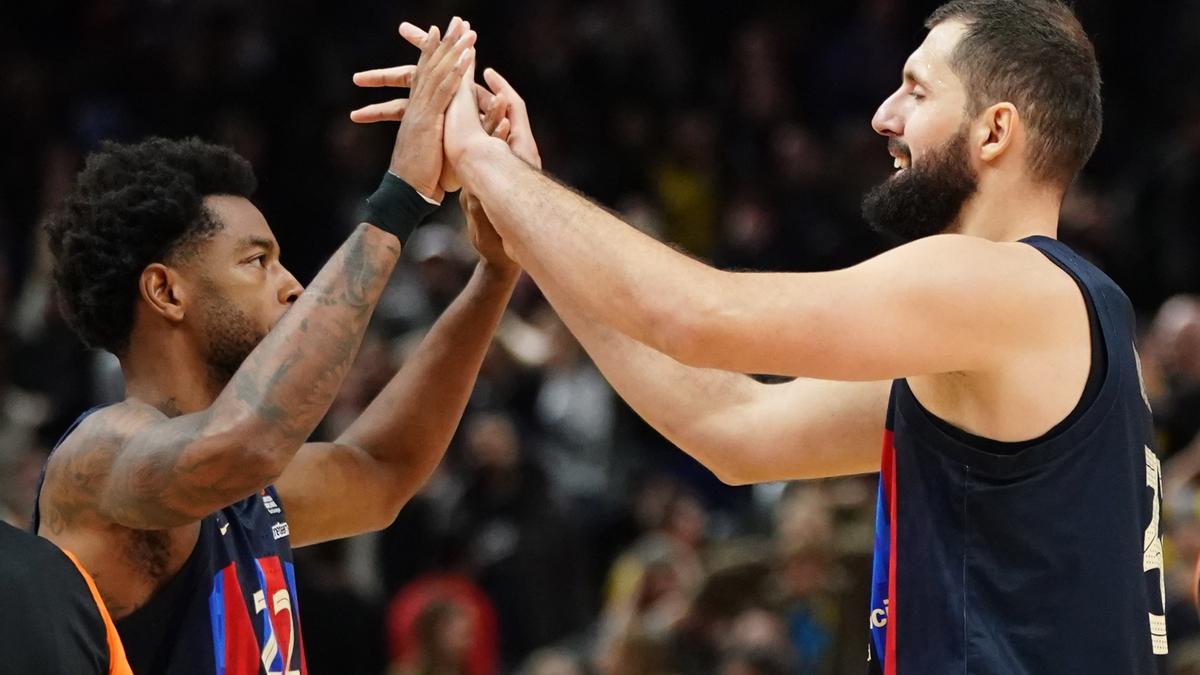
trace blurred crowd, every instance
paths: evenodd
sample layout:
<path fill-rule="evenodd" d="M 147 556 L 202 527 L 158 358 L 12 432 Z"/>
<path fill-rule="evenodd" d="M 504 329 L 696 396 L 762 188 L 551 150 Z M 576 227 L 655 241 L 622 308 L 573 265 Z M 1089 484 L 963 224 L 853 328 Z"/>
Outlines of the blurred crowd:
<path fill-rule="evenodd" d="M 395 34 L 401 19 L 428 26 L 460 13 L 479 31 L 478 60 L 503 72 L 527 100 L 546 169 L 645 230 L 721 267 L 805 271 L 850 265 L 892 245 L 867 229 L 858 214 L 861 192 L 890 173 L 891 159 L 868 123 L 876 105 L 890 93 L 935 1 L 859 0 L 843 3 L 524 0 L 504 3 L 438 0 L 423 3 L 201 0 L 42 1 L 7 5 L 0 26 L 0 482 L 0 518 L 26 525 L 40 466 L 60 434 L 84 409 L 122 396 L 116 360 L 82 348 L 57 311 L 37 224 L 59 203 L 86 155 L 101 139 L 196 135 L 230 145 L 252 162 L 261 180 L 257 202 L 281 242 L 284 262 L 305 281 L 354 224 L 353 214 L 386 165 L 395 129 L 352 125 L 348 110 L 379 99 L 379 90 L 355 91 L 353 71 L 413 61 L 416 53 Z M 876 477 L 728 488 L 649 429 L 618 399 L 532 285 L 524 279 L 490 351 L 460 430 L 440 470 L 391 527 L 375 534 L 298 551 L 299 592 L 310 672 L 425 675 L 823 674 L 863 671 Z M 1110 3 L 1078 1 L 1077 11 L 1096 43 L 1105 80 L 1106 129 L 1095 157 L 1064 203 L 1061 237 L 1107 270 L 1130 295 L 1142 319 L 1140 353 L 1165 468 L 1168 618 L 1173 673 L 1200 673 L 1200 623 L 1192 600 L 1200 534 L 1200 342 L 1200 102 L 1200 2 Z M 453 198 L 408 243 L 353 370 L 317 435 L 332 438 L 364 408 L 462 286 L 475 260 Z"/>

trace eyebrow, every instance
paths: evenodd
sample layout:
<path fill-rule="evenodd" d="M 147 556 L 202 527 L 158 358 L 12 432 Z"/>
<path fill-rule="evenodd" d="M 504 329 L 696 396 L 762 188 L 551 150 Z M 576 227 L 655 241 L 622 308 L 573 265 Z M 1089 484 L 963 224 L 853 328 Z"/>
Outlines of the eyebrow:
<path fill-rule="evenodd" d="M 910 81 L 926 89 L 932 89 L 927 82 L 918 76 L 914 70 L 910 68 L 905 68 L 903 72 L 903 77 L 906 81 Z"/>
<path fill-rule="evenodd" d="M 275 251 L 275 243 L 271 239 L 255 236 L 242 237 L 238 242 L 239 249 L 259 248 L 263 249 L 269 253 Z"/>

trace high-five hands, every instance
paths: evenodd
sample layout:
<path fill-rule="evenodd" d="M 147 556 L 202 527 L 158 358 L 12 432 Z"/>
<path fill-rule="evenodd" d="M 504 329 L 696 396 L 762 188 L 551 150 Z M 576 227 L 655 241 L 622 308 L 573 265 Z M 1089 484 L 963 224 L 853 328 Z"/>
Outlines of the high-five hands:
<path fill-rule="evenodd" d="M 525 103 L 509 83 L 494 70 L 489 68 L 484 71 L 484 77 L 493 94 L 494 108 L 483 120 L 483 131 L 504 140 L 518 157 L 537 169 L 541 169 L 541 159 L 531 129 Z M 511 249 L 502 239 L 489 218 L 480 200 L 465 188 L 460 195 L 460 204 L 466 216 L 469 236 L 474 246 L 485 259 L 493 260 L 500 255 L 510 264 L 516 266 Z M 490 122 L 497 117 L 496 110 L 503 110 L 503 116 L 494 132 L 489 126 Z"/>
<path fill-rule="evenodd" d="M 410 89 L 410 97 L 366 106 L 351 112 L 351 120 L 361 123 L 404 120 L 398 132 L 388 169 L 426 197 L 440 202 L 447 190 L 459 189 L 444 159 L 443 148 L 444 125 L 447 107 L 455 94 L 465 73 L 473 71 L 476 34 L 467 23 L 456 16 L 450 23 L 443 40 L 436 26 L 427 33 L 407 23 L 400 26 L 401 35 L 421 48 L 418 64 L 363 72 L 354 74 L 354 83 L 364 87 L 406 87 Z"/>
<path fill-rule="evenodd" d="M 487 88 L 474 82 L 474 62 L 464 65 L 455 89 L 458 119 L 452 130 L 448 109 L 442 123 L 446 153 L 441 155 L 443 166 L 439 182 L 439 188 L 448 192 L 460 187 L 453 171 L 453 160 L 460 155 L 467 142 L 492 137 L 505 141 L 514 154 L 535 168 L 541 169 L 541 159 L 532 131 L 525 102 L 508 81 L 492 68 L 485 69 L 483 75 Z M 516 266 L 478 199 L 465 189 L 460 196 L 460 204 L 467 218 L 470 239 L 484 260 L 498 268 L 515 270 Z M 413 80 L 419 64 L 365 71 L 355 74 L 354 83 L 366 87 L 413 87 L 413 99 L 418 95 Z M 351 113 L 351 118 L 359 123 L 411 120 L 413 103 L 403 98 L 360 108 Z M 405 21 L 398 31 L 406 41 L 422 50 L 422 59 L 431 41 L 437 39 L 436 27 L 427 32 Z"/>

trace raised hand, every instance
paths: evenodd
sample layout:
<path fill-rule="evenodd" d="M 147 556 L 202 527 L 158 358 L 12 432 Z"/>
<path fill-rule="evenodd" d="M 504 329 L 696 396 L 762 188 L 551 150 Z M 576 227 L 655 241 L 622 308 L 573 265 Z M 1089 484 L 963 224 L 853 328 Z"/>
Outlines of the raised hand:
<path fill-rule="evenodd" d="M 422 194 L 436 201 L 441 201 L 447 188 L 457 189 L 444 161 L 443 140 L 445 112 L 464 73 L 473 66 L 476 35 L 467 22 L 455 17 L 448 26 L 445 39 L 441 39 L 438 29 L 432 26 L 428 34 L 406 23 L 401 26 L 401 34 L 408 39 L 417 31 L 424 36 L 420 41 L 421 54 L 416 65 L 355 73 L 354 80 L 357 85 L 367 87 L 409 86 L 411 97 L 370 105 L 351 112 L 351 120 L 361 123 L 405 119 L 398 132 L 389 169 Z"/>
<path fill-rule="evenodd" d="M 509 146 L 517 156 L 536 168 L 541 169 L 541 158 L 533 135 L 525 102 L 512 86 L 494 68 L 486 68 L 482 74 L 495 98 L 499 100 L 506 110 L 504 121 L 508 123 L 508 134 L 504 137 Z"/>
<path fill-rule="evenodd" d="M 505 275 L 516 275 L 519 271 L 519 267 L 505 248 L 502 240 L 489 219 L 478 199 L 465 188 L 460 194 L 460 205 L 467 221 L 469 238 L 483 261 Z M 511 122 L 508 116 L 508 105 L 502 97 L 492 96 L 484 104 L 485 110 L 482 120 L 483 131 L 506 142 L 510 138 Z"/>
<path fill-rule="evenodd" d="M 473 145 L 489 144 L 494 141 L 483 129 L 478 107 L 478 102 L 474 80 L 474 64 L 472 63 L 460 80 L 458 88 L 446 112 L 444 135 L 444 155 L 447 162 L 453 167 L 457 164 L 467 150 Z"/>

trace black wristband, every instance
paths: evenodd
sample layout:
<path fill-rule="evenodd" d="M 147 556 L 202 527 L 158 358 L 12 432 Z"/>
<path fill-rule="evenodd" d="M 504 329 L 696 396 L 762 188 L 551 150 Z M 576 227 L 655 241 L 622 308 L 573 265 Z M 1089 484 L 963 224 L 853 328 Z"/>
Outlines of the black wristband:
<path fill-rule="evenodd" d="M 395 235 L 403 242 L 420 224 L 422 220 L 439 207 L 429 202 L 401 178 L 389 171 L 384 176 L 377 190 L 367 198 L 363 206 L 361 220 Z"/>

